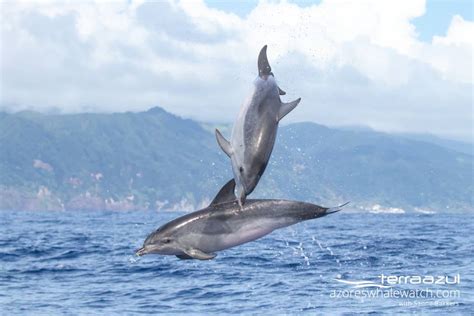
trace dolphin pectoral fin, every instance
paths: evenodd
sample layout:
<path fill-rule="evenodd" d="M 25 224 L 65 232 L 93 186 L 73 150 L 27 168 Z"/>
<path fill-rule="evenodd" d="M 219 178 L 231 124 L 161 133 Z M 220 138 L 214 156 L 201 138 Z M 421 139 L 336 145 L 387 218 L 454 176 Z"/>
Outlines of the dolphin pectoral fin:
<path fill-rule="evenodd" d="M 194 259 L 192 257 L 185 254 L 181 254 L 183 255 L 176 255 L 176 257 L 182 260 Z"/>
<path fill-rule="evenodd" d="M 282 102 L 280 107 L 278 120 L 280 121 L 280 120 L 290 112 L 298 105 L 301 100 L 301 98 L 298 98 L 298 99 L 288 103 L 284 103 Z"/>
<path fill-rule="evenodd" d="M 216 254 L 212 253 L 206 253 L 196 248 L 185 248 L 187 249 L 183 249 L 184 254 L 194 259 L 203 260 L 208 260 L 212 259 L 216 257 Z"/>
<path fill-rule="evenodd" d="M 286 95 L 286 92 L 279 87 L 278 86 L 279 95 Z"/>
<path fill-rule="evenodd" d="M 219 145 L 221 149 L 225 152 L 227 156 L 231 157 L 232 153 L 232 148 L 229 142 L 224 137 L 217 128 L 215 131 L 216 138 Z"/>

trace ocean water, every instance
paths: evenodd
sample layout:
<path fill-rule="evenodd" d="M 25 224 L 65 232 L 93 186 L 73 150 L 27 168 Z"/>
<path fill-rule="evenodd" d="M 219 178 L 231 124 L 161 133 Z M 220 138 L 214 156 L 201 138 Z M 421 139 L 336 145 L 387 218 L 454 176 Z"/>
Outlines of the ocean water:
<path fill-rule="evenodd" d="M 217 259 L 210 261 L 179 260 L 173 256 L 150 255 L 138 258 L 133 255 L 148 234 L 162 224 L 182 214 L 166 212 L 16 212 L 2 211 L 0 217 L 0 315 L 25 314 L 37 315 L 74 314 L 100 314 L 179 313 L 214 314 L 232 313 L 265 314 L 368 314 L 472 314 L 474 294 L 473 247 L 474 216 L 469 214 L 378 214 L 342 212 L 277 231 L 260 240 L 218 253 Z M 435 276 L 448 276 L 448 281 L 453 281 L 456 275 L 460 277 L 457 284 L 411 284 L 412 279 L 400 284 L 381 283 L 381 274 L 388 276 Z M 412 297 L 395 296 L 394 291 L 401 293 L 419 293 Z M 368 286 L 360 281 L 374 282 Z"/>

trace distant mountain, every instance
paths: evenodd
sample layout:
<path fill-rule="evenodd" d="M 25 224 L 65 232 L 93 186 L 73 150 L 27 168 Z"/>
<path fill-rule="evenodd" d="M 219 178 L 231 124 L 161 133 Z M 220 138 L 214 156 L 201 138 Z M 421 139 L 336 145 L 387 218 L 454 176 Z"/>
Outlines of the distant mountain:
<path fill-rule="evenodd" d="M 425 134 L 400 134 L 400 136 L 403 136 L 409 139 L 417 140 L 431 143 L 463 153 L 469 154 L 470 155 L 474 155 L 474 144 L 466 142 L 453 140 L 444 139 L 433 135 Z"/>
<path fill-rule="evenodd" d="M 435 211 L 457 209 L 473 209 L 474 183 L 473 173 L 474 157 L 469 155 L 426 142 L 410 140 L 402 137 L 370 131 L 348 131 L 329 128 L 312 123 L 299 123 L 284 127 L 281 131 L 270 167 L 257 192 L 261 192 L 273 182 L 272 190 L 278 190 L 280 196 L 299 199 L 312 199 L 319 203 L 334 200 L 338 202 L 351 201 L 353 206 L 373 210 L 385 209 L 389 211 L 398 208 L 423 211 Z"/>
<path fill-rule="evenodd" d="M 471 142 L 455 140 L 442 138 L 431 134 L 403 133 L 397 133 L 393 136 L 400 136 L 408 139 L 426 142 L 457 151 L 463 153 L 474 155 L 474 143 Z M 354 131 L 358 132 L 363 131 L 375 131 L 369 127 L 355 125 L 357 126 L 340 126 L 336 127 L 336 129 L 348 131 Z"/>
<path fill-rule="evenodd" d="M 189 209 L 206 204 L 232 175 L 228 158 L 220 152 L 212 132 L 212 124 L 202 124 L 175 116 L 157 107 L 146 112 L 136 113 L 49 115 L 32 112 L 0 113 L 0 209 L 31 210 L 54 209 L 78 210 L 93 209 Z M 352 207 L 380 211 L 401 209 L 427 211 L 473 210 L 473 156 L 434 144 L 366 130 L 350 130 L 332 129 L 312 123 L 299 123 L 281 127 L 273 155 L 266 172 L 252 197 L 285 198 L 304 200 L 329 205 L 350 201 Z"/>

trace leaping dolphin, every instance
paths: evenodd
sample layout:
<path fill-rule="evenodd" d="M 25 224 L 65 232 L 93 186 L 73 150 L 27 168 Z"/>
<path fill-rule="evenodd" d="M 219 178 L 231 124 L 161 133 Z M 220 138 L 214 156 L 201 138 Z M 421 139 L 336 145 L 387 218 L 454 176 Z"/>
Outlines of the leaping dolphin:
<path fill-rule="evenodd" d="M 339 211 L 345 204 L 335 208 L 327 208 L 304 202 L 281 200 L 248 200 L 241 210 L 234 196 L 235 182 L 233 178 L 221 189 L 215 198 L 207 208 L 182 216 L 162 226 L 146 238 L 142 248 L 136 251 L 137 255 L 153 254 L 174 255 L 181 259 L 192 259 L 207 260 L 212 259 L 216 256 L 215 252 L 223 250 L 255 240 L 264 236 L 277 229 L 289 226 L 302 221 L 318 218 Z"/>
<path fill-rule="evenodd" d="M 286 94 L 277 85 L 266 55 L 266 44 L 261 50 L 258 57 L 258 66 L 259 76 L 255 79 L 253 89 L 251 94 L 243 104 L 233 128 L 230 142 L 225 139 L 217 128 L 216 135 L 217 141 L 222 150 L 230 157 L 236 185 L 236 196 L 241 207 L 245 201 L 246 197 L 254 190 L 268 163 L 275 141 L 279 121 L 297 106 L 301 98 L 288 103 L 281 102 L 280 95 Z"/>

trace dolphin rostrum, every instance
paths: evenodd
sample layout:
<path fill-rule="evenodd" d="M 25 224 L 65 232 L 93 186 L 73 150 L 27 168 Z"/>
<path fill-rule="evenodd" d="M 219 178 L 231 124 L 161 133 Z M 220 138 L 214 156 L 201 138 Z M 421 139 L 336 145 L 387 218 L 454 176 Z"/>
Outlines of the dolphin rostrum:
<path fill-rule="evenodd" d="M 264 236 L 277 229 L 289 226 L 302 221 L 318 218 L 339 211 L 345 204 L 335 208 L 327 208 L 304 202 L 281 200 L 253 200 L 249 199 L 241 209 L 235 199 L 234 194 L 235 182 L 233 178 L 221 189 L 215 198 L 207 208 L 182 216 L 162 226 L 147 237 L 142 247 L 135 253 L 140 256 L 147 254 L 175 255 L 181 259 L 196 259 L 205 260 L 212 259 L 216 256 L 215 252 L 223 250 L 255 240 Z"/>
<path fill-rule="evenodd" d="M 278 87 L 268 61 L 266 51 L 266 44 L 261 50 L 258 57 L 258 66 L 259 76 L 255 79 L 253 89 L 251 94 L 243 104 L 233 128 L 230 142 L 223 137 L 220 131 L 216 129 L 216 135 L 217 141 L 222 150 L 230 157 L 236 185 L 236 196 L 241 207 L 245 201 L 246 197 L 254 190 L 268 163 L 275 141 L 279 121 L 299 104 L 301 98 L 288 103 L 281 102 L 280 96 L 286 93 Z"/>

